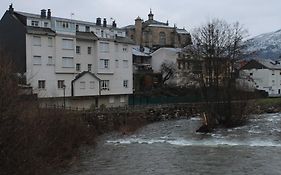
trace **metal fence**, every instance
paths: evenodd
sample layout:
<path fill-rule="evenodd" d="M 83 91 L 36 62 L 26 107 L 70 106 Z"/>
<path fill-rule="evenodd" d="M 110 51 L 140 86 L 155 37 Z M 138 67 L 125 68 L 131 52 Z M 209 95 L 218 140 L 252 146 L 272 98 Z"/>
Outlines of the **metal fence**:
<path fill-rule="evenodd" d="M 129 104 L 130 106 L 141 105 L 153 105 L 170 104 L 187 103 L 194 103 L 202 101 L 200 96 L 160 96 L 156 97 L 142 96 L 137 96 L 131 95 L 129 98 Z"/>

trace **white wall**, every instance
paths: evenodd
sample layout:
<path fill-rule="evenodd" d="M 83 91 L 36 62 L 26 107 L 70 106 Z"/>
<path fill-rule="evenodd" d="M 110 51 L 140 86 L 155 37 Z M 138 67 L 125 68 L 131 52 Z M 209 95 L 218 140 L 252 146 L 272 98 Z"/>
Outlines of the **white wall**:
<path fill-rule="evenodd" d="M 95 96 L 99 95 L 99 80 L 94 77 L 88 73 L 86 73 L 86 74 L 75 81 L 73 85 L 74 89 L 74 96 Z M 93 87 L 91 87 L 91 82 L 95 83 Z M 86 86 L 83 87 L 81 83 L 82 83 Z"/>
<path fill-rule="evenodd" d="M 176 49 L 172 48 L 160 48 L 151 54 L 152 58 L 151 64 L 152 68 L 155 72 L 159 73 L 161 68 L 161 64 L 165 61 L 167 61 L 175 63 L 177 62 L 178 54 L 177 55 L 178 51 Z"/>
<path fill-rule="evenodd" d="M 100 68 L 100 64 L 98 64 L 98 70 L 97 74 L 100 79 L 103 80 L 109 80 L 110 84 L 109 90 L 110 91 L 106 90 L 101 91 L 102 95 L 117 94 L 132 94 L 133 92 L 133 73 L 132 52 L 132 47 L 133 46 L 120 43 L 119 42 L 117 46 L 115 42 L 108 42 L 109 44 L 109 52 L 107 53 L 102 52 L 101 53 L 100 48 L 98 43 L 98 59 L 109 59 L 109 65 L 110 69 L 106 70 Z M 128 80 L 128 88 L 123 87 L 123 82 L 124 80 Z M 128 62 L 128 67 L 123 67 L 123 60 L 127 60 Z M 119 64 L 117 68 L 114 60 L 118 60 Z M 127 48 L 126 51 L 123 51 L 123 48 Z M 103 41 L 99 41 L 99 43 L 101 42 L 105 42 Z"/>
<path fill-rule="evenodd" d="M 98 42 L 84 41 L 80 40 L 76 41 L 75 37 L 67 36 L 59 36 L 53 37 L 53 47 L 48 47 L 48 36 L 41 36 L 41 46 L 33 46 L 33 35 L 28 34 L 26 35 L 27 63 L 27 82 L 31 84 L 35 93 L 38 93 L 38 97 L 60 97 L 64 96 L 64 92 L 63 89 L 59 89 L 57 84 L 59 80 L 65 80 L 65 93 L 66 96 L 71 96 L 71 81 L 74 80 L 76 75 L 83 71 L 88 71 L 88 64 L 92 64 L 92 72 L 96 74 L 101 80 L 110 80 L 110 91 L 102 91 L 102 95 L 121 94 L 131 94 L 133 86 L 132 67 L 132 51 L 131 45 L 129 45 L 118 43 L 118 45 L 114 42 L 108 41 L 110 48 L 108 53 L 101 53 Z M 62 57 L 74 57 L 74 64 L 72 68 L 64 68 L 62 65 Z M 99 59 L 108 58 L 110 62 L 110 69 L 106 71 L 99 69 Z M 73 39 L 74 45 L 72 50 L 66 50 L 62 48 L 62 39 Z M 38 65 L 34 65 L 33 60 L 34 55 L 42 56 L 41 57 L 42 64 Z M 38 89 L 38 80 L 45 80 L 46 84 L 46 89 Z M 55 61 L 53 65 L 48 65 L 48 56 L 52 56 Z M 81 54 L 76 54 L 76 45 L 80 46 L 81 50 Z M 76 63 L 81 64 L 81 71 L 76 71 Z M 128 80 L 128 88 L 123 87 L 123 80 Z M 123 65 L 123 60 L 128 60 L 128 67 L 124 68 Z M 87 48 L 92 46 L 92 54 L 88 55 Z M 119 66 L 116 68 L 115 60 L 119 60 Z M 127 48 L 127 50 L 123 52 L 123 48 Z M 83 95 L 87 95 L 84 92 Z"/>
<path fill-rule="evenodd" d="M 102 91 L 102 95 L 130 94 L 133 92 L 132 51 L 132 46 L 127 44 L 117 43 L 112 40 L 107 39 L 110 38 L 114 38 L 116 33 L 120 36 L 125 36 L 125 31 L 118 29 L 111 29 L 98 26 L 90 25 L 90 30 L 95 32 L 103 30 L 105 39 L 101 38 L 97 41 L 80 40 L 76 38 L 75 26 L 77 21 L 73 20 L 65 19 L 65 21 L 69 22 L 69 28 L 63 28 L 56 25 L 56 20 L 64 21 L 64 19 L 60 19 L 53 17 L 50 22 L 52 26 L 52 30 L 56 31 L 56 35 L 53 39 L 53 43 L 52 47 L 48 47 L 48 36 L 44 35 L 40 35 L 41 39 L 41 46 L 33 46 L 33 34 L 26 34 L 26 52 L 27 82 L 33 87 L 33 91 L 38 94 L 39 97 L 60 97 L 64 96 L 64 91 L 62 88 L 58 88 L 58 80 L 64 80 L 65 84 L 65 96 L 71 96 L 71 83 L 79 73 L 88 70 L 88 64 L 92 64 L 92 72 L 98 77 L 103 80 L 110 80 L 110 91 Z M 100 69 L 99 64 L 99 60 L 105 58 L 109 59 L 110 63 L 110 69 L 108 70 Z M 62 65 L 62 57 L 73 57 L 73 67 L 67 68 Z M 63 49 L 63 39 L 73 39 L 73 49 Z M 101 42 L 108 42 L 110 48 L 108 53 L 101 53 L 99 43 Z M 99 94 L 95 91 L 88 90 L 80 90 L 76 93 L 80 96 Z M 34 65 L 33 56 L 41 56 L 41 64 Z M 38 89 L 38 80 L 45 80 L 45 89 Z M 54 64 L 50 65 L 48 63 L 48 56 L 52 56 L 54 60 Z M 90 23 L 86 23 L 83 25 L 79 23 L 81 31 L 85 31 L 85 26 Z M 81 54 L 76 54 L 76 46 L 80 46 L 81 50 Z M 128 60 L 128 67 L 123 68 L 123 60 Z M 123 87 L 123 81 L 128 79 L 128 88 Z M 80 71 L 76 71 L 76 64 L 78 63 L 82 66 Z M 90 77 L 86 76 L 81 78 L 81 80 L 89 81 Z M 87 51 L 88 47 L 92 47 L 92 53 L 89 55 Z M 115 60 L 119 60 L 119 67 L 116 67 Z M 28 26 L 30 25 L 32 19 L 27 19 Z M 37 19 L 43 22 L 49 20 L 41 20 Z M 128 48 L 124 52 L 123 48 Z"/>
<path fill-rule="evenodd" d="M 261 90 L 265 90 L 271 96 L 281 96 L 281 71 L 279 70 L 260 69 L 251 69 L 249 70 L 244 70 L 240 72 L 240 76 L 253 79 L 255 88 Z"/>

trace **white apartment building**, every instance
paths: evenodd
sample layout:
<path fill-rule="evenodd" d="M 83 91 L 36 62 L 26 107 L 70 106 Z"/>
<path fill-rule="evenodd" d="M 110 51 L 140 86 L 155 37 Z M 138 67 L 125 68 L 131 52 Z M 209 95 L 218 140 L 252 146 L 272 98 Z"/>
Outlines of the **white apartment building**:
<path fill-rule="evenodd" d="M 38 98 L 51 99 L 59 99 L 67 97 L 67 104 L 73 106 L 70 99 L 76 99 L 75 106 L 77 106 L 77 99 L 83 101 L 83 96 L 90 102 L 84 107 L 88 107 L 92 105 L 99 106 L 103 104 L 107 106 L 123 106 L 128 104 L 128 95 L 133 93 L 133 83 L 132 52 L 133 41 L 126 37 L 125 31 L 117 27 L 115 21 L 109 26 L 105 18 L 102 23 L 101 18 L 97 18 L 96 23 L 75 20 L 55 17 L 51 16 L 51 11 L 42 10 L 40 15 L 14 11 L 12 4 L 0 21 L 0 42 L 2 47 L 6 48 L 11 54 L 19 72 L 24 73 L 26 78 L 26 83 L 32 86 L 34 93 L 38 94 Z"/>
<path fill-rule="evenodd" d="M 246 86 L 254 89 L 263 90 L 267 92 L 269 96 L 273 97 L 276 96 L 281 96 L 281 66 L 280 61 L 266 60 L 250 60 L 246 65 L 241 68 L 240 72 L 240 76 L 243 80 L 244 82 L 244 86 Z"/>

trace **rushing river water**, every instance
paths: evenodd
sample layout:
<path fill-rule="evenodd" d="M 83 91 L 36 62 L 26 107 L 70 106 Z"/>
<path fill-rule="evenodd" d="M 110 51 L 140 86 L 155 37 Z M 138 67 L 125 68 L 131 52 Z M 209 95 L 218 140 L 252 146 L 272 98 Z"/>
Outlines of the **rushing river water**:
<path fill-rule="evenodd" d="M 199 118 L 192 118 L 188 120 L 168 121 L 150 124 L 138 130 L 134 135 L 128 136 L 122 136 L 118 134 L 110 134 L 102 136 L 94 149 L 92 148 L 83 149 L 81 161 L 64 174 L 68 175 L 162 175 L 209 174 L 207 175 L 230 174 L 251 174 L 256 175 L 260 174 L 271 175 L 276 175 L 281 174 L 281 114 L 264 114 L 266 115 L 253 116 L 246 126 L 229 129 L 217 129 L 213 134 L 199 134 L 194 131 L 200 126 L 201 122 Z"/>

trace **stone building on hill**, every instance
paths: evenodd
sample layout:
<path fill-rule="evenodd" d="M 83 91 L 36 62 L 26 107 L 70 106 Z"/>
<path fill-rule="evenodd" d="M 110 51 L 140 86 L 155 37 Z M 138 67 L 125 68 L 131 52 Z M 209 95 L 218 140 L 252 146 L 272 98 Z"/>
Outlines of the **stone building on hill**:
<path fill-rule="evenodd" d="M 190 44 L 191 44 L 191 36 L 189 32 L 188 32 L 184 29 L 180 29 L 175 26 L 174 27 L 170 27 L 168 23 L 168 21 L 164 23 L 165 22 L 160 22 L 156 20 L 154 20 L 154 15 L 150 9 L 150 13 L 148 15 L 148 20 L 144 21 L 139 17 L 138 16 L 135 20 L 135 24 L 124 27 L 123 29 L 125 29 L 127 37 L 128 37 L 135 41 L 137 45 L 139 45 L 151 48 L 151 49 L 156 50 L 161 47 L 165 47 L 182 48 Z"/>

